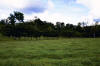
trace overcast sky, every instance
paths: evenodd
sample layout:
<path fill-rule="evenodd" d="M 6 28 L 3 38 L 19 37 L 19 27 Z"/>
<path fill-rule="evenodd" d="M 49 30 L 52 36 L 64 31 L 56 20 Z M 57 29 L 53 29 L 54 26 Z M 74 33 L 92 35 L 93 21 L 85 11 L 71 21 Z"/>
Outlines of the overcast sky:
<path fill-rule="evenodd" d="M 15 11 L 19 11 L 24 13 L 25 15 L 25 20 L 31 19 L 35 18 L 33 17 L 36 16 L 40 18 L 41 20 L 46 21 L 52 22 L 55 23 L 58 21 L 68 23 L 77 24 L 79 22 L 85 21 L 89 23 L 90 24 L 94 23 L 93 22 L 93 19 L 99 19 L 100 17 L 100 0 L 0 0 L 0 19 L 7 18 L 11 12 L 12 14 L 14 10 Z"/>

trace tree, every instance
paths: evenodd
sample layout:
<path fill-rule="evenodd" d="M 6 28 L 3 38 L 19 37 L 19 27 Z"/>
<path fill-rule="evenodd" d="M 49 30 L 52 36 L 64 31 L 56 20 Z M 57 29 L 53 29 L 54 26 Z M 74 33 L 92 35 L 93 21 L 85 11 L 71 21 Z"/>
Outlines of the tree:
<path fill-rule="evenodd" d="M 14 14 L 15 18 L 20 22 L 24 22 L 24 14 L 20 12 L 15 11 Z"/>
<path fill-rule="evenodd" d="M 15 18 L 16 17 L 12 14 L 10 14 L 9 18 L 8 16 L 9 22 L 10 22 L 12 26 L 14 26 L 16 21 Z"/>
<path fill-rule="evenodd" d="M 16 29 L 17 27 L 15 26 L 15 24 L 18 20 L 19 22 L 24 22 L 24 14 L 20 12 L 15 11 L 13 14 L 10 14 L 10 16 L 8 18 L 9 23 L 11 23 L 11 25 L 12 27 L 11 27 L 11 32 L 13 32 L 11 33 L 13 37 L 17 38 L 16 37 L 19 37 L 20 35 L 17 34 L 20 33 L 19 30 Z M 13 33 L 13 34 L 12 33 Z"/>
<path fill-rule="evenodd" d="M 10 23 L 14 26 L 16 22 L 16 21 L 23 22 L 24 22 L 24 14 L 20 12 L 15 11 L 14 14 L 10 14 L 10 16 L 8 18 Z"/>
<path fill-rule="evenodd" d="M 6 24 L 6 20 L 5 19 L 1 19 L 3 20 L 0 20 L 0 34 L 2 30 L 2 29 Z"/>
<path fill-rule="evenodd" d="M 57 22 L 55 26 L 53 23 L 45 21 L 43 21 L 40 19 L 36 17 L 35 18 L 34 20 L 26 21 L 24 23 L 24 14 L 20 12 L 15 11 L 14 13 L 10 14 L 10 16 L 6 19 L 0 20 L 0 33 L 4 35 L 9 37 L 11 36 L 15 38 L 18 37 L 16 38 L 25 37 L 29 37 L 34 38 L 32 37 L 39 38 L 40 36 L 49 37 L 100 37 L 100 25 L 96 23 L 95 25 L 88 26 L 86 22 L 78 23 L 78 25 L 68 24 L 65 25 L 63 22 Z"/>

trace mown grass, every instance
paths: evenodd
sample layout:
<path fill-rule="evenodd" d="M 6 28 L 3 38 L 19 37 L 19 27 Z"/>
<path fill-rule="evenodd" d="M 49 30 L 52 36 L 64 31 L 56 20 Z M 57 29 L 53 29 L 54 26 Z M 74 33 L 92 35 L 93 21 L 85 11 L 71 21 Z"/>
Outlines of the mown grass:
<path fill-rule="evenodd" d="M 61 38 L 63 39 L 55 39 L 51 40 L 53 39 L 45 40 L 31 40 L 23 41 L 25 40 L 20 41 L 16 40 L 6 41 L 0 41 L 0 66 L 100 66 L 100 38 L 75 38 L 65 39 Z"/>

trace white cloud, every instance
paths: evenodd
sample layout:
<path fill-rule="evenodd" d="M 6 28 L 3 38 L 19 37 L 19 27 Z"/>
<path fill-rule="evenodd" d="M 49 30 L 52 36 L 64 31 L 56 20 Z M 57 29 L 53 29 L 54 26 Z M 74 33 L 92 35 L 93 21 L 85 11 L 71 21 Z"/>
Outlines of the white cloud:
<path fill-rule="evenodd" d="M 38 16 L 40 18 L 45 21 L 53 22 L 54 24 L 58 21 L 62 22 L 69 23 L 77 24 L 79 22 L 86 21 L 86 20 L 90 22 L 91 23 L 93 23 L 93 19 L 96 18 L 100 18 L 100 7 L 98 6 L 100 6 L 99 2 L 100 4 L 100 0 L 79 0 L 75 1 L 79 4 L 82 4 L 90 9 L 90 11 L 88 15 L 89 16 L 80 16 L 80 17 L 75 14 L 76 15 L 72 15 L 69 13 L 69 17 L 67 13 L 68 13 L 67 11 L 66 14 L 59 12 L 50 13 L 52 12 L 50 11 L 55 10 L 55 6 L 58 6 L 54 4 L 53 0 L 42 0 L 44 1 L 38 0 L 0 0 L 0 19 L 5 18 L 6 18 L 10 15 L 8 14 L 11 13 L 14 11 L 22 9 L 29 7 L 30 7 L 29 9 L 31 10 L 31 6 L 34 7 L 38 7 L 42 8 L 41 7 L 45 8 L 46 6 L 46 10 L 44 10 L 40 13 L 36 13 L 32 12 L 33 10 L 32 11 L 28 11 L 26 12 L 31 12 L 33 13 L 31 14 L 25 14 L 25 19 L 32 19 L 35 17 L 33 16 Z M 81 10 L 84 11 L 80 8 L 76 7 L 72 10 L 76 13 L 76 12 L 80 12 Z M 61 5 L 63 5 L 62 3 Z"/>
<path fill-rule="evenodd" d="M 100 0 L 77 0 L 77 3 L 82 4 L 90 9 L 90 11 L 88 15 L 89 20 L 91 17 L 91 21 L 96 18 L 100 18 Z"/>
<path fill-rule="evenodd" d="M 32 12 L 30 13 L 35 12 L 41 12 L 45 11 L 45 10 L 53 7 L 53 5 L 51 1 L 47 0 L 42 0 L 44 1 L 38 0 L 0 0 L 0 19 L 7 18 L 11 12 L 12 14 L 14 10 L 15 11 L 20 11 L 24 13 L 27 13 Z M 48 2 L 48 3 L 47 4 L 47 2 Z M 44 5 L 45 5 L 45 6 L 44 7 Z"/>
<path fill-rule="evenodd" d="M 6 7 L 15 8 L 19 8 L 17 9 L 22 8 L 24 8 L 28 6 L 34 6 L 32 5 L 36 6 L 40 6 L 39 5 L 41 6 L 41 4 L 44 5 L 44 3 L 46 0 L 43 1 L 39 0 L 0 0 L 0 7 L 3 7 L 8 8 Z"/>
<path fill-rule="evenodd" d="M 25 19 L 28 20 L 33 19 L 35 19 L 32 17 L 36 16 L 42 20 L 45 21 L 51 22 L 55 24 L 57 23 L 55 22 L 64 22 L 66 25 L 68 23 L 76 25 L 77 23 L 81 21 L 82 20 L 78 18 L 80 17 L 74 16 L 68 16 L 61 13 L 50 13 L 48 10 L 43 13 L 40 13 L 36 14 L 38 13 L 34 13 L 31 15 L 26 15 Z M 82 18 L 83 18 L 83 17 L 82 16 Z M 28 19 L 28 18 L 29 18 L 30 19 Z"/>
<path fill-rule="evenodd" d="M 48 9 L 50 9 L 50 10 L 54 8 L 54 3 L 50 0 L 48 0 Z"/>
<path fill-rule="evenodd" d="M 8 8 L 6 7 L 11 8 L 21 8 L 25 7 L 26 1 L 25 4 L 23 0 L 0 0 L 0 6 L 3 7 Z"/>

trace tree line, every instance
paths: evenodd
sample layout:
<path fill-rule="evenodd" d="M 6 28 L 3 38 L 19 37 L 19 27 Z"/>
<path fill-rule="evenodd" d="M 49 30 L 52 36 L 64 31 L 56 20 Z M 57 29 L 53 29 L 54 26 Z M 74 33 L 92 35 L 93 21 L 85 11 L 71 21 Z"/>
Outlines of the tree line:
<path fill-rule="evenodd" d="M 24 14 L 20 12 L 15 11 L 14 13 L 10 14 L 10 16 L 6 19 L 4 19 L 0 20 L 0 34 L 4 35 L 5 36 L 16 38 L 26 37 L 30 37 L 34 38 L 32 37 L 38 38 L 42 36 L 45 37 L 84 37 L 82 38 L 87 37 L 87 38 L 94 37 L 100 37 L 100 25 L 97 24 L 89 26 L 85 25 L 85 23 L 78 23 L 78 25 L 68 24 L 63 23 L 65 22 L 56 22 L 56 25 L 53 24 L 53 23 L 45 21 L 40 20 L 42 19 L 37 18 L 37 17 L 33 20 L 24 21 Z"/>

